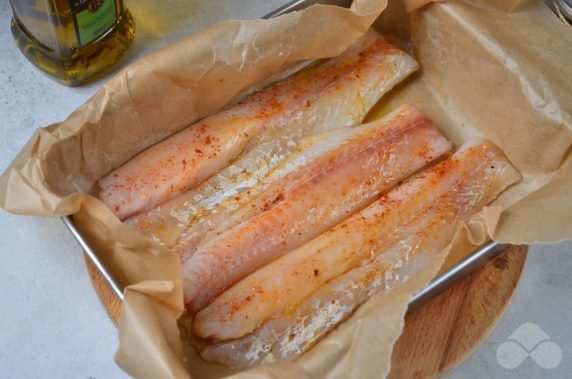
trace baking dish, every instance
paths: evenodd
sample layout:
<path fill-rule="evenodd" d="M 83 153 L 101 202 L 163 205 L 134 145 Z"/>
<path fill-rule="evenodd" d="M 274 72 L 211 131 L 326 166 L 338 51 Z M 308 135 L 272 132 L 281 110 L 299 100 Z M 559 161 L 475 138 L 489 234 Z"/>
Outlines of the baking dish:
<path fill-rule="evenodd" d="M 430 299 L 456 282 L 480 267 L 506 250 L 511 245 L 498 243 L 494 241 L 489 241 L 453 265 L 433 279 L 427 286 L 413 295 L 409 303 L 410 308 L 415 307 Z M 113 276 L 111 272 L 99 258 L 96 250 L 91 247 L 88 241 L 82 233 L 76 226 L 72 216 L 64 216 L 62 219 L 67 228 L 78 242 L 87 256 L 119 299 L 123 299 L 123 288 Z M 333 5 L 347 7 L 351 4 L 351 1 L 343 0 L 295 0 L 285 4 L 261 18 L 266 19 L 282 15 L 291 12 L 301 10 L 315 4 Z"/>

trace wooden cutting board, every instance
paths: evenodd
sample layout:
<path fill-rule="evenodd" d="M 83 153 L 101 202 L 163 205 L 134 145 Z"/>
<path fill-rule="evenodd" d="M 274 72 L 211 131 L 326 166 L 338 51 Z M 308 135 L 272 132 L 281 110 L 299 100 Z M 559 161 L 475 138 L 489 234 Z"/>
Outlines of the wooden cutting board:
<path fill-rule="evenodd" d="M 518 283 L 527 256 L 528 246 L 512 246 L 484 266 L 421 306 L 407 314 L 403 332 L 396 344 L 393 352 L 391 378 L 422 378 L 440 376 L 456 366 L 472 353 L 487 336 L 504 312 Z M 117 323 L 120 312 L 120 302 L 87 257 L 85 257 L 89 274 L 96 291 L 112 320 Z"/>

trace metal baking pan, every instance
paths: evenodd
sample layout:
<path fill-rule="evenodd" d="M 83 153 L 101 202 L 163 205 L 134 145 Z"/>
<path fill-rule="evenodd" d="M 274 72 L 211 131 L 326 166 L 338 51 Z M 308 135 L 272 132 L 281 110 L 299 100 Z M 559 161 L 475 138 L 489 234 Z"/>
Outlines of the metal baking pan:
<path fill-rule="evenodd" d="M 492 241 L 485 244 L 457 263 L 449 269 L 435 278 L 424 288 L 412 296 L 409 305 L 410 309 L 422 304 L 447 288 L 457 281 L 479 268 L 487 262 L 495 257 L 508 248 L 510 245 L 497 243 Z M 72 216 L 61 217 L 65 225 L 69 230 L 97 269 L 119 299 L 123 299 L 123 288 L 99 258 L 97 252 L 90 245 L 87 240 L 76 226 Z M 326 4 L 347 7 L 351 4 L 351 0 L 294 0 L 282 6 L 263 17 L 264 19 L 275 17 L 287 13 L 303 9 L 316 4 Z"/>
<path fill-rule="evenodd" d="M 454 283 L 482 266 L 508 248 L 510 245 L 492 241 L 485 244 L 457 263 L 446 271 L 436 277 L 424 288 L 413 295 L 409 303 L 410 309 L 422 304 L 449 287 Z M 113 276 L 111 272 L 99 258 L 97 253 L 77 228 L 75 224 L 72 216 L 61 217 L 65 225 L 77 241 L 96 268 L 119 299 L 123 300 L 123 288 Z"/>

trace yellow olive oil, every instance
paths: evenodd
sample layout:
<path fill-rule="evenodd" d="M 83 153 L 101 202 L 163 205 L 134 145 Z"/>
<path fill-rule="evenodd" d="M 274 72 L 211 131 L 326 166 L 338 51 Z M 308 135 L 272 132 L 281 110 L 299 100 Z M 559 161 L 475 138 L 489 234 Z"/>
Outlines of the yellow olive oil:
<path fill-rule="evenodd" d="M 36 66 L 63 84 L 70 86 L 82 85 L 108 71 L 121 57 L 130 45 L 134 37 L 135 27 L 132 17 L 123 4 L 123 0 L 10 0 L 13 12 L 11 27 L 12 34 L 20 50 Z"/>

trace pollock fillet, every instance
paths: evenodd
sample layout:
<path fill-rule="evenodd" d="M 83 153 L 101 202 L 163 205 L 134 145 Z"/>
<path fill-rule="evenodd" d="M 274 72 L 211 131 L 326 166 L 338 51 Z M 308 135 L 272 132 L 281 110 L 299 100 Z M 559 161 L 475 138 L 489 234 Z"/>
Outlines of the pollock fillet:
<path fill-rule="evenodd" d="M 333 163 L 332 155 L 345 151 L 348 155 L 348 145 L 342 149 L 341 145 L 351 143 L 354 147 L 356 143 L 366 143 L 366 138 L 377 129 L 387 128 L 397 130 L 398 126 L 389 126 L 393 122 L 403 126 L 407 123 L 426 122 L 425 117 L 410 106 L 405 105 L 383 118 L 367 125 L 352 127 L 339 128 L 302 139 L 296 151 L 290 155 L 261 180 L 247 190 L 223 201 L 215 207 L 211 208 L 209 212 L 203 211 L 193 222 L 188 224 L 183 219 L 183 225 L 187 225 L 179 240 L 170 246 L 185 260 L 194 253 L 196 246 L 200 243 L 217 237 L 227 230 L 267 210 L 279 202 L 280 198 L 287 192 L 305 179 Z M 155 232 L 170 232 L 173 222 L 170 227 Z M 426 153 L 430 159 L 430 148 L 426 151 L 420 150 L 421 154 Z M 433 149 L 444 148 L 444 145 L 434 145 Z"/>
<path fill-rule="evenodd" d="M 186 305 L 194 312 L 203 308 L 225 289 L 272 260 L 312 239 L 371 203 L 383 192 L 451 149 L 451 145 L 426 116 L 410 106 L 402 106 L 388 118 L 354 129 L 357 133 L 338 147 L 327 152 L 312 162 L 283 177 L 269 189 L 223 222 L 213 237 L 200 244 L 191 256 L 183 262 L 183 279 Z"/>
<path fill-rule="evenodd" d="M 193 323 L 193 331 L 198 337 L 217 342 L 244 337 L 269 321 L 283 325 L 284 329 L 276 332 L 276 339 L 262 329 L 256 332 L 269 346 L 262 348 L 268 354 L 287 357 L 297 354 L 290 346 L 282 349 L 277 345 L 287 342 L 285 335 L 280 333 L 293 327 L 294 338 L 301 338 L 300 346 L 304 349 L 316 339 L 310 334 L 321 335 L 347 316 L 369 296 L 361 291 L 375 292 L 383 287 L 378 275 L 389 273 L 424 252 L 413 243 L 409 249 L 398 249 L 399 253 L 392 257 L 384 256 L 391 248 L 412 240 L 434 252 L 449 243 L 453 229 L 450 225 L 462 221 L 491 201 L 508 186 L 519 180 L 520 176 L 498 149 L 485 141 L 466 145 L 451 157 L 394 189 L 374 203 L 303 246 L 279 258 L 247 277 L 219 296 L 212 303 L 197 314 Z M 246 340 L 237 340 L 233 346 L 248 348 L 252 347 Z M 259 356 L 255 349 L 254 360 L 274 359 Z M 217 351 L 228 358 L 223 346 Z M 218 353 L 207 354 L 214 360 Z M 355 303 L 351 292 L 356 295 Z M 296 309 L 304 313 L 298 315 Z"/>
<path fill-rule="evenodd" d="M 255 152 L 238 165 L 244 169 L 253 158 L 255 166 L 260 166 L 260 161 L 268 158 L 266 153 L 273 155 L 283 155 L 297 139 L 310 131 L 315 133 L 331 128 L 359 124 L 369 110 L 381 96 L 418 67 L 413 59 L 381 37 L 377 32 L 371 30 L 340 55 L 321 64 L 298 73 L 250 95 L 232 107 L 204 119 L 144 151 L 100 180 L 100 197 L 121 220 L 141 211 L 148 210 L 196 186 L 214 174 L 226 167 L 239 155 L 278 136 L 282 138 L 283 142 L 266 147 L 267 151 L 254 148 Z M 210 195 L 227 191 L 230 184 L 224 179 L 237 182 L 245 177 L 239 172 L 234 172 L 231 164 L 222 177 L 209 184 L 212 188 L 202 190 L 198 195 Z"/>
<path fill-rule="evenodd" d="M 457 223 L 437 225 L 441 238 L 415 234 L 398 243 L 373 260 L 373 262 L 352 270 L 326 283 L 300 303 L 283 312 L 276 314 L 253 332 L 241 338 L 216 343 L 197 346 L 204 360 L 222 363 L 237 368 L 247 368 L 283 360 L 292 360 L 307 350 L 324 335 L 350 316 L 358 307 L 378 292 L 388 291 L 415 273 L 417 269 L 427 262 L 427 258 L 435 255 L 445 247 L 443 243 L 449 241 L 445 237 L 451 237 Z M 420 253 L 424 256 L 419 258 L 413 256 Z"/>
<path fill-rule="evenodd" d="M 360 125 L 353 127 L 343 127 L 317 134 L 304 137 L 299 143 L 294 151 L 275 167 L 267 170 L 253 178 L 248 178 L 236 183 L 240 185 L 240 190 L 222 195 L 203 197 L 193 190 L 167 202 L 155 209 L 127 219 L 126 223 L 155 238 L 158 242 L 171 248 L 180 254 L 182 259 L 193 252 L 197 244 L 208 236 L 238 223 L 250 215 L 254 215 L 262 211 L 261 206 L 251 206 L 257 203 L 261 204 L 267 199 L 276 197 L 285 183 L 299 179 L 302 172 L 296 169 L 311 164 L 316 165 L 320 156 L 338 147 L 349 139 L 367 131 L 367 126 Z M 210 179 L 198 188 L 202 192 L 206 184 L 210 185 Z M 250 201 L 250 206 L 244 209 Z"/>

